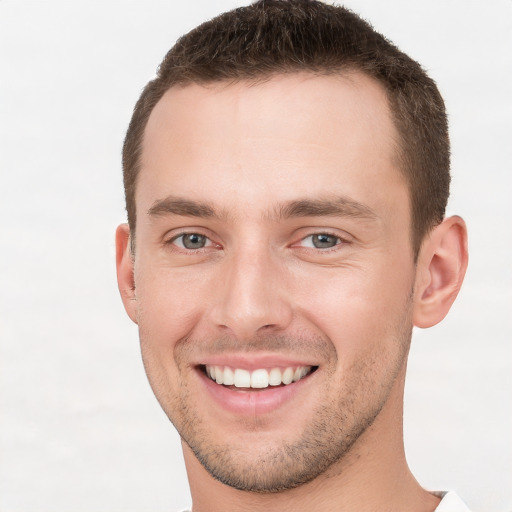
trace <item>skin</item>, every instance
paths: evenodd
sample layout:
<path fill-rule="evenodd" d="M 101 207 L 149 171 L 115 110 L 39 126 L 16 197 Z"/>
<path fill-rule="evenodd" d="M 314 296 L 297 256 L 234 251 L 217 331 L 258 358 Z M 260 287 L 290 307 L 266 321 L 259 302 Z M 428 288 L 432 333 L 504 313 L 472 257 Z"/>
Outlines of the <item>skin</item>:
<path fill-rule="evenodd" d="M 445 317 L 460 287 L 467 263 L 465 224 L 458 216 L 447 219 L 429 234 L 415 263 L 412 250 L 409 192 L 395 160 L 397 135 L 389 114 L 386 96 L 380 85 L 362 74 L 328 77 L 298 74 L 275 77 L 263 83 L 192 85 L 169 90 L 152 112 L 145 134 L 141 169 L 136 194 L 137 218 L 135 254 L 130 253 L 128 226 L 117 228 L 118 283 L 127 312 L 139 328 L 144 365 L 156 397 L 182 437 L 195 512 L 241 510 L 354 510 L 433 511 L 440 500 L 420 487 L 407 467 L 403 450 L 402 419 L 403 388 L 412 326 L 429 327 Z M 257 402 L 265 391 L 245 392 L 251 406 L 242 413 L 226 409 L 207 393 L 200 365 L 225 361 L 270 366 L 290 360 L 319 367 L 269 413 Z M 183 245 L 183 233 L 202 235 L 205 246 L 191 249 Z M 314 235 L 327 234 L 332 247 L 315 247 Z"/>

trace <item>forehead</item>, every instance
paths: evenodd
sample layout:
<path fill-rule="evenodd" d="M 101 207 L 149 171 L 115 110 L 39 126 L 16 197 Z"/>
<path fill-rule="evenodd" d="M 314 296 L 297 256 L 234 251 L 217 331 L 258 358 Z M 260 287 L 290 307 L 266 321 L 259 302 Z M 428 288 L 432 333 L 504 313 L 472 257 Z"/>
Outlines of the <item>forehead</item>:
<path fill-rule="evenodd" d="M 274 77 L 264 82 L 215 83 L 205 86 L 194 84 L 172 88 L 164 95 L 151 114 L 145 132 L 136 200 L 146 212 L 153 201 L 170 194 L 209 200 L 228 208 L 244 208 L 248 201 L 263 206 L 310 195 L 340 194 L 359 200 L 370 193 L 372 201 L 384 200 L 390 186 L 404 188 L 404 183 L 395 161 L 397 134 L 390 115 L 388 99 L 384 90 L 376 81 L 360 73 L 351 73 L 346 75 L 318 76 L 307 74 L 294 74 Z"/>

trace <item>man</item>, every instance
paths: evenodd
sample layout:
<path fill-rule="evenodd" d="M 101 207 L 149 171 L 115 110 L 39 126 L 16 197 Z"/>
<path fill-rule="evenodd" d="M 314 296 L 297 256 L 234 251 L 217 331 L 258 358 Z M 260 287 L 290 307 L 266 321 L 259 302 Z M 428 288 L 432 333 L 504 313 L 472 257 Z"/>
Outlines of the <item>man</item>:
<path fill-rule="evenodd" d="M 144 365 L 156 397 L 181 436 L 195 512 L 255 510 L 276 511 L 428 511 L 467 510 L 454 494 L 430 493 L 421 487 L 408 469 L 403 448 L 402 419 L 404 383 L 412 326 L 429 327 L 444 319 L 460 288 L 467 264 L 466 227 L 459 217 L 444 218 L 449 189 L 449 142 L 443 101 L 434 83 L 420 67 L 350 11 L 318 2 L 269 0 L 229 12 L 203 24 L 179 40 L 161 64 L 157 77 L 146 86 L 135 108 L 124 145 L 123 162 L 128 224 L 119 226 L 116 237 L 119 288 L 129 317 L 138 324 Z"/>

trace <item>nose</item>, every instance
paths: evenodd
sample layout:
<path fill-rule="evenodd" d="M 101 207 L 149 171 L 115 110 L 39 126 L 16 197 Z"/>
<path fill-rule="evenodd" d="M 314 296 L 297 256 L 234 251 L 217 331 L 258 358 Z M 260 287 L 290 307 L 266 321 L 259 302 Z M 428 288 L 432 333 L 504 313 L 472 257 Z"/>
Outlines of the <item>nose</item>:
<path fill-rule="evenodd" d="M 224 262 L 222 280 L 218 287 L 215 304 L 212 309 L 212 319 L 218 329 L 222 330 L 239 339 L 249 339 L 265 330 L 275 333 L 285 330 L 291 322 L 293 314 L 291 298 L 287 293 L 284 273 L 276 257 L 272 257 L 268 250 L 253 250 L 235 254 Z"/>

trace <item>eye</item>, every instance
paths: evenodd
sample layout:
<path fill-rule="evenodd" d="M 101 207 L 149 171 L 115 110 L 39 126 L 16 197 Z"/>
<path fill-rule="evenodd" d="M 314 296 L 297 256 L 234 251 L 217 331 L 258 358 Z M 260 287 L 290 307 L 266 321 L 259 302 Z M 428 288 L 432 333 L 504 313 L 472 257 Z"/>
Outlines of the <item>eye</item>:
<path fill-rule="evenodd" d="M 301 244 L 303 247 L 307 247 L 319 249 L 328 249 L 334 247 L 342 242 L 341 238 L 327 233 L 320 233 L 316 234 L 310 235 L 302 239 Z"/>
<path fill-rule="evenodd" d="M 198 233 L 184 233 L 177 236 L 172 239 L 171 242 L 181 248 L 190 250 L 194 250 L 201 249 L 208 246 L 212 245 L 211 240 L 207 237 Z"/>

